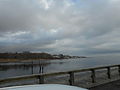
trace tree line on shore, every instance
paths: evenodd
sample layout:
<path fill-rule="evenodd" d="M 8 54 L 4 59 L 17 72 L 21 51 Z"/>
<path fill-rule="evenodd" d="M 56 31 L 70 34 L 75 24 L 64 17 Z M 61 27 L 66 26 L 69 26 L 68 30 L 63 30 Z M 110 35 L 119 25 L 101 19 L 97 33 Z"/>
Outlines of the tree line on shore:
<path fill-rule="evenodd" d="M 45 53 L 33 53 L 27 52 L 23 52 L 21 53 L 0 53 L 0 59 L 53 59 L 54 58 L 51 54 Z"/>
<path fill-rule="evenodd" d="M 37 53 L 25 52 L 19 53 L 15 52 L 17 53 L 13 53 L 9 52 L 11 53 L 0 53 L 0 59 L 63 59 L 76 58 L 86 58 L 83 56 L 79 57 L 81 56 L 72 56 L 60 54 L 56 55 L 57 54 L 53 55 L 52 55 L 48 53 Z"/>

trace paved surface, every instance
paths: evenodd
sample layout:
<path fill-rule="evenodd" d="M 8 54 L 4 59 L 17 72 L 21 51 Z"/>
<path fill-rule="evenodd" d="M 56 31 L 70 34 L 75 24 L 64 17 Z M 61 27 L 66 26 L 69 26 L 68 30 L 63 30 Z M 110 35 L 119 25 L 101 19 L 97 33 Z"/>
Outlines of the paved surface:
<path fill-rule="evenodd" d="M 88 90 L 120 90 L 120 80 L 118 80 L 116 81 L 102 85 L 100 85 L 90 89 Z"/>

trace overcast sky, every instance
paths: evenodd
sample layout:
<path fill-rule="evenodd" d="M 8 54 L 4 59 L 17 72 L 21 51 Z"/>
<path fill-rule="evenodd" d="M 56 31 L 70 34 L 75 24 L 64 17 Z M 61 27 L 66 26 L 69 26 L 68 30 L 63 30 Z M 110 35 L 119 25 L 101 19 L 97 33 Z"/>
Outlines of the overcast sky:
<path fill-rule="evenodd" d="M 120 0 L 0 0 L 0 52 L 16 52 L 27 51 L 40 52 L 59 53 L 75 55 L 88 55 L 103 54 L 116 53 L 120 53 Z"/>

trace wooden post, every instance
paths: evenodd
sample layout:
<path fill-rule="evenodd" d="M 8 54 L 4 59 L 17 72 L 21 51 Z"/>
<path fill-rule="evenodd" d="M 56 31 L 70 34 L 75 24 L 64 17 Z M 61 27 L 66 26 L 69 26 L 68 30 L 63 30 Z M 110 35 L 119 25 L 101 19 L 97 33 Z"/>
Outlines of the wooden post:
<path fill-rule="evenodd" d="M 39 84 L 44 84 L 44 76 L 40 75 L 38 76 L 39 82 Z"/>
<path fill-rule="evenodd" d="M 107 67 L 107 71 L 108 79 L 111 79 L 111 76 L 110 67 Z"/>
<path fill-rule="evenodd" d="M 70 85 L 74 85 L 74 73 L 73 72 L 69 72 L 70 77 L 69 82 Z"/>
<path fill-rule="evenodd" d="M 93 83 L 97 82 L 95 81 L 96 77 L 95 74 L 95 70 L 93 69 L 91 69 L 91 73 L 92 83 Z"/>
<path fill-rule="evenodd" d="M 118 71 L 120 77 L 120 65 L 118 65 Z"/>

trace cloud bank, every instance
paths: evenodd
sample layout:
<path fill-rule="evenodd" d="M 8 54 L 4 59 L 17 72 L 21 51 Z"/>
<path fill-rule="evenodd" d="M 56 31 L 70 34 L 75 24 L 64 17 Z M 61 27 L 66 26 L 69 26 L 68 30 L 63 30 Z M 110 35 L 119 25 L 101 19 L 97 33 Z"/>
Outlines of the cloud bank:
<path fill-rule="evenodd" d="M 26 51 L 41 52 L 60 53 L 78 55 L 88 55 L 99 54 L 116 53 L 120 53 L 120 37 L 119 32 L 120 34 L 120 1 L 118 0 L 92 0 L 94 1 L 86 0 L 33 0 L 0 0 L 0 52 L 17 52 Z"/>

